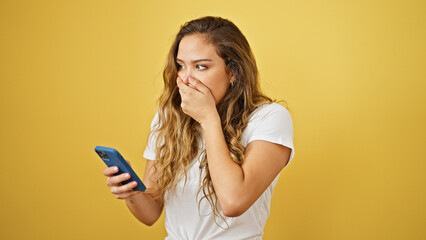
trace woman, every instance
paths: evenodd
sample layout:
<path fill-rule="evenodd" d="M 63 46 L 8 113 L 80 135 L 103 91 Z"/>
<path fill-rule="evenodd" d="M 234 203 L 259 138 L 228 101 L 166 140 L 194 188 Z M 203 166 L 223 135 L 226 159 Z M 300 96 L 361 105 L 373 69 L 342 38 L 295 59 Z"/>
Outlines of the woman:
<path fill-rule="evenodd" d="M 268 217 L 273 188 L 277 181 L 280 172 L 291 160 L 294 154 L 292 120 L 287 110 L 261 93 L 258 81 L 258 71 L 254 57 L 246 38 L 232 22 L 218 17 L 205 17 L 188 22 L 182 26 L 171 48 L 163 74 L 164 90 L 159 100 L 159 109 L 151 124 L 151 134 L 143 157 L 147 159 L 145 174 L 143 180 L 148 190 L 144 192 L 131 191 L 138 183 L 132 182 L 124 185 L 120 183 L 129 178 L 129 174 L 112 175 L 119 170 L 114 167 L 104 169 L 104 173 L 107 177 L 107 184 L 116 198 L 123 199 L 134 216 L 144 224 L 151 225 L 160 217 L 164 205 L 165 213 L 165 224 L 168 235 L 165 239 L 261 239 L 266 221 Z"/>

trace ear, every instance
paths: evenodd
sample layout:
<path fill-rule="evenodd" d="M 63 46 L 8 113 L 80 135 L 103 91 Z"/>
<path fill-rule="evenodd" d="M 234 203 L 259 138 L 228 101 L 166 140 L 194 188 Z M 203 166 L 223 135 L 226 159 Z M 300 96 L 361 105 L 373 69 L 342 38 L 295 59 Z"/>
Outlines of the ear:
<path fill-rule="evenodd" d="M 229 58 L 228 57 L 226 67 L 226 71 L 227 73 L 231 83 L 235 81 L 234 66 L 234 62 Z"/>
<path fill-rule="evenodd" d="M 233 83 L 235 80 L 235 75 L 233 71 L 233 70 L 228 68 L 228 72 L 229 70 L 228 75 L 230 83 Z"/>
<path fill-rule="evenodd" d="M 233 74 L 231 74 L 230 83 L 231 84 L 233 84 L 235 82 L 235 78 Z"/>

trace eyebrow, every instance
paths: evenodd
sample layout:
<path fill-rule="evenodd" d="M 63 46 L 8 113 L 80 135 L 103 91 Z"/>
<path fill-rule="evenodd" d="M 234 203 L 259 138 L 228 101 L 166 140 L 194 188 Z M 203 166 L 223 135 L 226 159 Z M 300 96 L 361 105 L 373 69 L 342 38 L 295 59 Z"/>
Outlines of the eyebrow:
<path fill-rule="evenodd" d="M 196 59 L 198 60 L 194 60 L 190 62 L 195 63 L 205 61 L 214 61 L 210 59 Z M 181 59 L 177 58 L 176 61 L 184 62 L 181 60 Z"/>

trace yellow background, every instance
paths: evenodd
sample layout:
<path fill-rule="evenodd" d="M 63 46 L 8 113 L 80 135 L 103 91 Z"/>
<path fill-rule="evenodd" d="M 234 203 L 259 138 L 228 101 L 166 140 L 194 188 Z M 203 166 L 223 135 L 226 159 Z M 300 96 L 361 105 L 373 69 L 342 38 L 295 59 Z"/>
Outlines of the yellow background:
<path fill-rule="evenodd" d="M 207 15 L 221 16 L 232 20 L 248 38 L 258 62 L 264 91 L 273 98 L 287 100 L 293 119 L 296 154 L 291 164 L 285 168 L 275 189 L 271 214 L 266 226 L 264 239 L 426 239 L 426 153 L 426 2 L 398 0 L 322 1 L 115 1 L 109 0 L 87 1 L 29 1 L 1 0 L 0 4 L 1 154 L 0 239 L 162 239 L 165 235 L 163 216 L 152 228 L 145 226 L 132 217 L 122 201 L 115 199 L 106 186 L 102 171 L 104 165 L 93 150 L 96 145 L 115 147 L 130 161 L 138 174 L 143 176 L 145 161 L 142 157 L 151 120 L 155 111 L 155 102 L 162 89 L 161 74 L 167 52 L 180 25 L 189 20 Z"/>

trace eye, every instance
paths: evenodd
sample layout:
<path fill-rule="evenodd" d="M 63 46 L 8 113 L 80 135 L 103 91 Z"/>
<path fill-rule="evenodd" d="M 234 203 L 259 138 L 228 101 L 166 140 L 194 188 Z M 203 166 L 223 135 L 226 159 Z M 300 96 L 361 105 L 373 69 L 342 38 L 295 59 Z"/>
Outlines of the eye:
<path fill-rule="evenodd" d="M 179 70 L 184 69 L 184 66 L 181 64 L 177 64 L 177 69 Z"/>
<path fill-rule="evenodd" d="M 203 70 L 207 69 L 207 66 L 201 65 L 196 65 L 196 68 L 199 70 Z"/>

